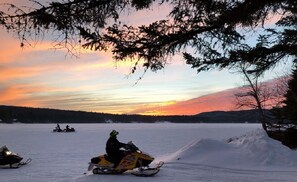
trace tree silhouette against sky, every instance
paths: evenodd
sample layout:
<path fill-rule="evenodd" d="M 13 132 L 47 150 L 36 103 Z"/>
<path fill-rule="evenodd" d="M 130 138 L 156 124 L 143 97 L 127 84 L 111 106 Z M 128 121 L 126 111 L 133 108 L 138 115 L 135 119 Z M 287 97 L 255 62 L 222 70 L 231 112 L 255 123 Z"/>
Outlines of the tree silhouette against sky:
<path fill-rule="evenodd" d="M 21 45 L 30 44 L 30 39 L 43 38 L 50 31 L 58 33 L 59 37 L 54 40 L 57 44 L 66 47 L 69 51 L 78 44 L 86 48 L 98 51 L 111 50 L 116 61 L 134 60 L 134 68 L 132 74 L 139 64 L 146 70 L 156 71 L 164 68 L 171 56 L 182 53 L 186 62 L 199 72 L 214 69 L 231 68 L 235 65 L 245 63 L 251 65 L 250 72 L 262 73 L 272 68 L 282 61 L 296 61 L 297 48 L 296 44 L 297 38 L 297 15 L 297 1 L 291 0 L 263 0 L 259 1 L 249 0 L 229 0 L 225 1 L 217 0 L 134 0 L 73 0 L 53 1 L 43 5 L 41 1 L 28 0 L 33 5 L 29 7 L 20 7 L 10 4 L 2 4 L 0 15 L 0 24 L 10 32 L 17 34 L 21 41 Z M 146 25 L 138 26 L 128 25 L 118 21 L 124 11 L 138 11 L 150 8 L 159 4 L 167 4 L 172 8 L 167 19 L 161 19 Z M 253 31 L 258 37 L 256 43 L 251 43 L 249 35 Z"/>

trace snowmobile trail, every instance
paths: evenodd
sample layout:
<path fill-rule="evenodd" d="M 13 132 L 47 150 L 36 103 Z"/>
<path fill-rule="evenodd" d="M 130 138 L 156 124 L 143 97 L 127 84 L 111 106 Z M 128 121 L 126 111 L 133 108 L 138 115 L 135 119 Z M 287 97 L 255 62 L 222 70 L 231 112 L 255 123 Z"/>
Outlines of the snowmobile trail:
<path fill-rule="evenodd" d="M 143 182 L 154 180 L 160 182 L 184 181 L 219 182 L 252 182 L 259 181 L 263 182 L 267 181 L 272 182 L 290 182 L 297 181 L 295 175 L 297 171 L 267 171 L 251 170 L 235 169 L 204 165 L 196 164 L 173 162 L 166 162 L 159 173 L 155 177 L 143 178 L 139 177 L 126 173 L 119 175 L 87 175 L 80 177 L 75 180 L 77 182 L 94 182 L 98 181 L 103 182 L 112 181 Z"/>
<path fill-rule="evenodd" d="M 161 181 L 166 181 L 175 179 L 179 179 L 181 180 L 186 179 L 190 181 L 201 181 L 224 182 L 230 182 L 235 181 L 233 182 L 239 181 L 243 182 L 260 181 L 277 181 L 288 182 L 297 181 L 293 174 L 296 174 L 296 171 L 269 171 L 251 170 L 235 169 L 227 168 L 212 166 L 196 164 L 192 164 L 172 162 L 172 163 L 169 162 L 162 168 L 164 176 L 160 176 Z"/>
<path fill-rule="evenodd" d="M 224 124 L 220 125 L 214 124 L 209 125 L 195 124 L 178 125 L 174 124 L 120 124 L 107 124 L 74 125 L 80 132 L 76 134 L 53 134 L 48 131 L 53 125 L 41 124 L 12 124 L 0 124 L 0 143 L 8 145 L 22 155 L 23 159 L 32 158 L 33 160 L 30 164 L 16 169 L 0 169 L 0 182 L 6 182 L 120 182 L 243 182 L 297 182 L 296 176 L 297 168 L 297 151 L 292 151 L 266 136 L 265 132 L 255 131 L 255 127 L 261 127 L 261 125 L 229 125 Z M 154 177 L 140 177 L 127 173 L 116 175 L 95 175 L 90 171 L 83 175 L 87 171 L 89 161 L 94 155 L 98 155 L 106 151 L 101 146 L 105 145 L 108 134 L 111 128 L 119 129 L 128 136 L 122 140 L 134 138 L 136 143 L 141 143 L 141 147 L 155 156 L 154 164 L 160 161 L 166 162 Z M 227 138 L 238 136 L 229 143 L 225 142 Z"/>

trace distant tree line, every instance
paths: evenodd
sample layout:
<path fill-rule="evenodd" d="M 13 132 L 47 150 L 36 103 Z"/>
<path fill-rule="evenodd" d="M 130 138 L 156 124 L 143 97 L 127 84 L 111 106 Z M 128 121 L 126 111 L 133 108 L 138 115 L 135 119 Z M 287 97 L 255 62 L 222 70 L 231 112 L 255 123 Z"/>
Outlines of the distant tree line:
<path fill-rule="evenodd" d="M 228 112 L 218 111 L 214 112 L 202 113 L 197 115 L 189 116 L 182 115 L 162 116 L 151 116 L 132 114 L 133 115 L 123 114 L 114 114 L 100 113 L 80 111 L 60 110 L 55 109 L 37 108 L 24 107 L 8 106 L 0 106 L 0 121 L 3 123 L 13 123 L 17 122 L 24 123 L 110 123 L 108 122 L 117 123 L 152 123 L 161 122 L 184 123 L 243 123 L 247 122 L 252 123 L 258 123 L 258 116 L 256 110 L 242 111 L 236 111 Z"/>

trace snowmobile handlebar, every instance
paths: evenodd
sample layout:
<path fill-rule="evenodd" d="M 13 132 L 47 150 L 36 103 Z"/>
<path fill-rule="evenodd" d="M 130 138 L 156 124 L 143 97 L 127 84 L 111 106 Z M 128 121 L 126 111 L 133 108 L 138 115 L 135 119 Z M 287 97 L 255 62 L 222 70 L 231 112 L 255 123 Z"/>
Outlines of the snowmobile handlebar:
<path fill-rule="evenodd" d="M 137 151 L 141 152 L 137 146 L 131 141 L 129 141 L 124 148 L 129 151 L 133 151 L 133 152 Z"/>

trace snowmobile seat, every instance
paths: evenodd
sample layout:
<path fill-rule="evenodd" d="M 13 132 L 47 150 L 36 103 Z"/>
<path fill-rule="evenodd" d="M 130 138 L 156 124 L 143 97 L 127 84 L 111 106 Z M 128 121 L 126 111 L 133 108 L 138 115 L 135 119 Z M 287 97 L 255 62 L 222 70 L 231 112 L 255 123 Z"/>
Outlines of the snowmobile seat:
<path fill-rule="evenodd" d="M 100 158 L 99 157 L 95 157 L 91 159 L 91 163 L 96 164 L 100 162 Z"/>
<path fill-rule="evenodd" d="M 104 158 L 108 161 L 112 163 L 114 163 L 114 161 L 111 157 L 106 154 L 104 154 Z"/>

